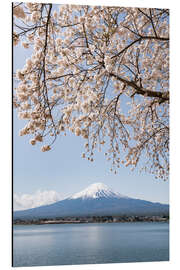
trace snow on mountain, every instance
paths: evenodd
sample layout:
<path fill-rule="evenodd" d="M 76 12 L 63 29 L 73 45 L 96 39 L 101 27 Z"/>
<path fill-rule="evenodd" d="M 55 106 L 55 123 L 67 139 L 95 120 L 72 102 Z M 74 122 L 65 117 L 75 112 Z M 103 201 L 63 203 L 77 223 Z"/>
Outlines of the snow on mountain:
<path fill-rule="evenodd" d="M 96 183 L 91 185 L 82 191 L 73 195 L 74 196 L 69 197 L 69 199 L 80 199 L 78 198 L 85 199 L 93 199 L 105 197 L 106 198 L 112 197 L 113 198 L 126 198 L 128 197 L 124 196 L 117 192 L 115 192 L 107 186 L 105 184 L 101 183 Z"/>
<path fill-rule="evenodd" d="M 152 215 L 167 214 L 169 211 L 169 205 L 157 203 L 153 203 L 145 200 L 136 199 L 121 195 L 120 193 L 114 191 L 105 185 L 101 183 L 97 183 L 90 186 L 82 191 L 71 196 L 65 199 L 52 204 L 38 207 L 26 210 L 14 211 L 14 219 L 27 219 L 50 218 L 62 217 L 95 216 L 118 215 Z"/>

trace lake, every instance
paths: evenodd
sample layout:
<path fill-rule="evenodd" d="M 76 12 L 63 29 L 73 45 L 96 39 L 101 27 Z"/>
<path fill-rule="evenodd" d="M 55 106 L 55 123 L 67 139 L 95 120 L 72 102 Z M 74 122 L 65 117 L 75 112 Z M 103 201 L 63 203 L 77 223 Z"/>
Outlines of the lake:
<path fill-rule="evenodd" d="M 136 262 L 159 261 L 169 261 L 169 224 L 165 222 L 155 222 L 151 223 L 147 222 L 138 222 L 136 223 L 104 223 L 100 224 L 96 223 L 82 224 L 59 224 L 37 225 L 19 225 L 13 226 L 13 266 L 34 266 L 57 265 L 97 264 L 107 263 Z"/>

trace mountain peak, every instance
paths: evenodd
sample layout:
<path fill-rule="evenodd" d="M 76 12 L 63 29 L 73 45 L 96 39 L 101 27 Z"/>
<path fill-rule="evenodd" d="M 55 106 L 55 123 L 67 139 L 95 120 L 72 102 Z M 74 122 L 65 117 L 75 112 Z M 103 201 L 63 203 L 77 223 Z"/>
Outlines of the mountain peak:
<path fill-rule="evenodd" d="M 119 193 L 114 191 L 102 183 L 96 183 L 89 186 L 81 192 L 77 193 L 72 196 L 58 202 L 54 203 L 50 205 L 42 206 L 26 210 L 18 211 L 14 211 L 14 219 L 34 219 L 47 218 L 68 217 L 91 216 L 124 215 L 152 215 L 167 214 L 169 210 L 169 206 L 137 199 L 130 198 L 126 196 L 123 196 Z"/>
<path fill-rule="evenodd" d="M 82 191 L 78 193 L 77 193 L 70 197 L 70 199 L 75 199 L 79 198 L 84 199 L 93 199 L 105 197 L 107 198 L 109 197 L 113 197 L 120 198 L 125 197 L 118 193 L 113 191 L 113 190 L 104 184 L 102 183 L 96 183 L 92 184 Z"/>

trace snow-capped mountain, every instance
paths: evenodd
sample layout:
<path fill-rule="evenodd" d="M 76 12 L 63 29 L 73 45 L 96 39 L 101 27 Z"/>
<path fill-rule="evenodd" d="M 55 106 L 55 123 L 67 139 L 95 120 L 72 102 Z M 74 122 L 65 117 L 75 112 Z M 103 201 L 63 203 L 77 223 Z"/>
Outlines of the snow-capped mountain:
<path fill-rule="evenodd" d="M 105 185 L 101 183 L 97 183 L 91 185 L 87 188 L 82 191 L 71 196 L 65 199 L 50 205 L 42 206 L 31 209 L 20 211 L 14 211 L 14 219 L 27 219 L 50 218 L 61 217 L 92 216 L 121 215 L 152 215 L 167 214 L 169 210 L 169 205 L 157 203 L 153 203 L 148 201 L 130 198 L 131 197 L 124 196 L 119 193 L 114 191 Z"/>
<path fill-rule="evenodd" d="M 102 183 L 96 183 L 91 185 L 82 191 L 73 195 L 74 196 L 69 197 L 69 199 L 90 199 L 105 198 L 124 198 L 127 196 L 124 196 L 117 192 L 115 192 L 110 188 L 104 184 Z"/>

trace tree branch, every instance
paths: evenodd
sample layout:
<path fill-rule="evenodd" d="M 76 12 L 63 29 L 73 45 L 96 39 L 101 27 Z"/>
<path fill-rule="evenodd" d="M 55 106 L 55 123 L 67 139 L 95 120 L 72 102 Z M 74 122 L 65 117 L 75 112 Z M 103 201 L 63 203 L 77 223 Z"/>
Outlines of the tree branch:
<path fill-rule="evenodd" d="M 129 81 L 111 72 L 110 71 L 109 75 L 116 78 L 117 79 L 122 82 L 129 86 L 133 87 L 136 91 L 135 94 L 139 94 L 145 96 L 151 97 L 158 98 L 162 101 L 161 102 L 169 101 L 169 92 L 163 92 L 165 93 L 158 91 L 153 91 L 148 89 L 144 89 L 143 87 L 138 86 L 135 82 L 131 81 Z"/>

